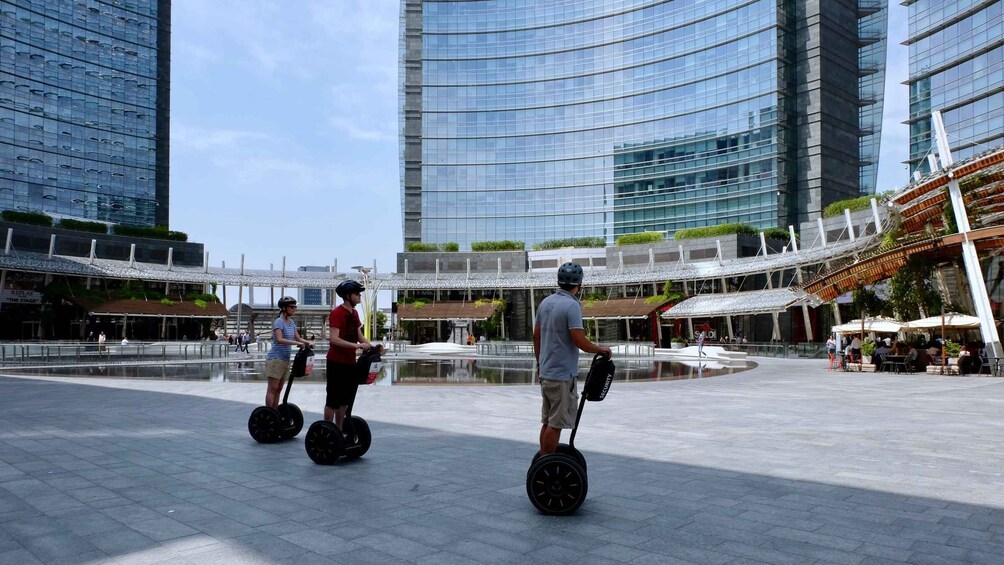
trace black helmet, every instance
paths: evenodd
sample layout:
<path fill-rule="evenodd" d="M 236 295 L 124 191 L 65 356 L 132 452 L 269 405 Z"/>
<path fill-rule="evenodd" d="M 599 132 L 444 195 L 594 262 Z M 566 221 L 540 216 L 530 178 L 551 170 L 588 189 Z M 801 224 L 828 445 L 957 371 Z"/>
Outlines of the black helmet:
<path fill-rule="evenodd" d="M 344 299 L 347 295 L 355 293 L 360 293 L 365 290 L 364 286 L 358 282 L 350 279 L 342 282 L 336 287 L 335 291 L 338 296 Z"/>
<path fill-rule="evenodd" d="M 297 300 L 289 295 L 284 297 L 280 298 L 277 304 L 280 309 L 284 308 L 290 305 L 297 305 Z"/>
<path fill-rule="evenodd" d="M 568 285 L 577 286 L 581 285 L 584 275 L 582 267 L 578 263 L 570 262 L 566 262 L 559 267 L 557 277 L 557 281 L 559 285 Z"/>

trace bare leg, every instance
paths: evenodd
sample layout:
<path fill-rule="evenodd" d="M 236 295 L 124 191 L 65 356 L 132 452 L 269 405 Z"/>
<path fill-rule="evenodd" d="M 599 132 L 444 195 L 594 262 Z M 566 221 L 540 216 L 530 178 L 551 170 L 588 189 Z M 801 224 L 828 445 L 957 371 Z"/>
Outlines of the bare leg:
<path fill-rule="evenodd" d="M 339 406 L 334 412 L 336 426 L 341 430 L 343 430 L 343 426 L 347 406 Z"/>
<path fill-rule="evenodd" d="M 279 395 L 284 379 L 268 378 L 267 390 L 265 400 L 265 405 L 272 408 L 276 408 L 278 401 Z"/>
<path fill-rule="evenodd" d="M 324 420 L 329 421 L 327 422 L 332 422 L 335 414 L 335 409 L 327 406 L 324 406 Z"/>
<path fill-rule="evenodd" d="M 561 429 L 548 426 L 544 426 L 541 436 L 541 455 L 544 455 L 554 453 L 557 449 L 558 444 L 560 440 Z"/>

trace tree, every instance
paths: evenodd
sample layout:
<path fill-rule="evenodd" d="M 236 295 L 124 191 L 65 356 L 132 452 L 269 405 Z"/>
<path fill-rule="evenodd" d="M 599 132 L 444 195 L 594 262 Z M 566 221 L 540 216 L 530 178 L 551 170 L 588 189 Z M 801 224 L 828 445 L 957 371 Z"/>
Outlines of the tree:
<path fill-rule="evenodd" d="M 866 287 L 860 287 L 852 292 L 852 307 L 855 315 L 860 315 L 863 313 L 869 316 L 876 316 L 888 314 L 890 309 L 888 302 L 882 299 L 872 290 Z"/>
<path fill-rule="evenodd" d="M 906 265 L 895 273 L 890 280 L 889 287 L 889 302 L 897 314 L 907 320 L 925 317 L 940 310 L 942 304 L 941 297 L 934 289 L 929 277 L 936 266 L 930 260 L 920 256 L 915 256 L 910 258 Z"/>

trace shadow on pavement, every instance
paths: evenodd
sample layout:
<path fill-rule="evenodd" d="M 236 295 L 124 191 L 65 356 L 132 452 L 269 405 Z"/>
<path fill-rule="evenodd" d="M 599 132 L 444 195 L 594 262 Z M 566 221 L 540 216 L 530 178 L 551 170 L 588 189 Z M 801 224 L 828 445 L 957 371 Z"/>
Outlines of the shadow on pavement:
<path fill-rule="evenodd" d="M 256 445 L 245 428 L 251 406 L 241 402 L 46 381 L 0 378 L 0 519 L 0 562 L 194 562 L 511 563 L 934 563 L 1002 563 L 1004 552 L 1004 510 L 768 476 L 586 452 L 589 464 L 589 497 L 575 516 L 559 518 L 538 515 L 525 496 L 524 477 L 535 445 L 370 421 L 375 441 L 365 459 L 329 467 L 315 466 L 303 452 L 303 436 L 277 445 Z M 318 414 L 306 413 L 308 425 Z"/>

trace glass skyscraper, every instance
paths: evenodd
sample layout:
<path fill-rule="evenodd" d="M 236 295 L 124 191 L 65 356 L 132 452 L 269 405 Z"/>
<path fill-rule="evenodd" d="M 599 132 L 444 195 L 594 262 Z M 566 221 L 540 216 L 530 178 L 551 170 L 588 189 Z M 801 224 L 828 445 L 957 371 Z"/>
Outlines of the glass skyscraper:
<path fill-rule="evenodd" d="M 968 0 L 916 0 L 908 3 L 909 17 L 910 155 L 910 171 L 929 172 L 926 155 L 937 148 L 933 135 L 931 113 L 936 109 L 941 111 L 953 156 L 957 161 L 1004 142 L 1004 1 Z"/>
<path fill-rule="evenodd" d="M 68 217 L 147 227 L 169 225 L 168 143 L 169 137 L 170 0 L 0 0 L 0 209 L 43 212 L 58 217 Z"/>
<path fill-rule="evenodd" d="M 401 53 L 401 162 L 405 242 L 444 243 L 510 239 L 532 243 L 561 238 L 600 236 L 610 242 L 624 234 L 741 222 L 760 227 L 787 226 L 811 218 L 830 202 L 873 190 L 881 122 L 881 92 L 884 76 L 886 6 L 875 0 L 848 2 L 761 0 L 500 0 L 468 1 L 402 0 Z"/>

